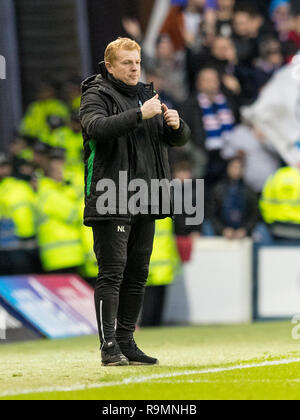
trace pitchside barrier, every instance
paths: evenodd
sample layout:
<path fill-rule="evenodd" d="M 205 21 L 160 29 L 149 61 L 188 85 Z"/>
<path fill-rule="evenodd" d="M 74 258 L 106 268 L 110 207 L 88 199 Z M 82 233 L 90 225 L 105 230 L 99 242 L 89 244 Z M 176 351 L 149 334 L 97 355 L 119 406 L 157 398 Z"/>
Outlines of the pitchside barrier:
<path fill-rule="evenodd" d="M 33 275 L 29 276 L 14 276 L 0 277 L 0 305 L 13 318 L 9 318 L 2 309 L 0 316 L 0 342 L 7 342 L 7 336 L 9 325 L 9 321 L 16 320 L 15 324 L 30 331 L 34 336 L 50 338 L 50 339 L 95 334 L 97 333 L 97 328 L 94 304 L 93 289 L 79 277 L 74 275 L 51 275 L 38 276 Z M 25 335 L 20 332 L 21 338 L 26 339 Z"/>
<path fill-rule="evenodd" d="M 194 245 L 191 260 L 183 265 L 181 274 L 168 289 L 167 300 L 164 315 L 165 322 L 169 324 L 191 324 L 246 323 L 252 321 L 252 242 L 248 239 L 241 241 L 228 241 L 221 238 L 201 238 Z"/>
<path fill-rule="evenodd" d="M 300 314 L 300 246 L 284 242 L 279 242 L 272 246 L 254 245 L 251 239 L 239 241 L 230 241 L 220 238 L 200 238 L 195 245 L 191 260 L 183 265 L 181 272 L 172 285 L 168 287 L 164 316 L 164 322 L 168 324 L 221 324 L 246 323 L 254 320 L 289 319 Z"/>
<path fill-rule="evenodd" d="M 293 244 L 282 241 L 270 246 L 254 246 L 253 261 L 254 272 L 253 281 L 254 301 L 253 310 L 253 318 L 264 320 L 291 319 L 300 315 L 300 248 L 299 243 Z"/>

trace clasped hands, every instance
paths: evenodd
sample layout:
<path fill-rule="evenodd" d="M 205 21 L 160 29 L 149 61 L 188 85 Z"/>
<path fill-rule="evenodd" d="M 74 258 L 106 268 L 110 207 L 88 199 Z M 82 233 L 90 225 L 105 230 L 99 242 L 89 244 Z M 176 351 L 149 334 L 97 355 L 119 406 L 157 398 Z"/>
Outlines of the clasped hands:
<path fill-rule="evenodd" d="M 176 130 L 180 128 L 180 120 L 178 112 L 176 110 L 170 109 L 164 104 L 160 102 L 158 93 L 152 98 L 145 102 L 141 108 L 142 116 L 143 120 L 151 119 L 157 115 L 162 115 L 167 125 L 173 129 Z"/>

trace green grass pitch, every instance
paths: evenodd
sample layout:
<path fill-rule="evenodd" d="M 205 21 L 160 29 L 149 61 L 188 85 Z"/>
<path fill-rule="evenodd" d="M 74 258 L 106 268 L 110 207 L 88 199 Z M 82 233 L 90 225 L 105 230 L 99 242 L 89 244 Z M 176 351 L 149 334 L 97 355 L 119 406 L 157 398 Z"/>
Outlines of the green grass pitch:
<path fill-rule="evenodd" d="M 101 367 L 97 337 L 93 336 L 62 340 L 49 341 L 45 340 L 0 346 L 0 399 L 74 399 L 121 400 L 240 399 L 300 399 L 300 342 L 292 338 L 293 324 L 286 322 L 235 326 L 194 327 L 143 329 L 136 333 L 136 341 L 144 351 L 160 359 L 160 365 L 149 367 Z"/>

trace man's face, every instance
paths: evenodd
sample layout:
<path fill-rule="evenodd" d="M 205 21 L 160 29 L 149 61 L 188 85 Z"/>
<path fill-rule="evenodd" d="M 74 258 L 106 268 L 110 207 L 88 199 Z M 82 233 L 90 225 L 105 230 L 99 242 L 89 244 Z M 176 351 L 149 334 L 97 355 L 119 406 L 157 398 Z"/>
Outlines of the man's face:
<path fill-rule="evenodd" d="M 218 74 L 216 70 L 210 69 L 205 69 L 199 73 L 197 80 L 197 88 L 199 92 L 205 93 L 209 95 L 215 95 L 219 93 L 220 85 L 219 75 Z"/>
<path fill-rule="evenodd" d="M 4 165 L 0 165 L 0 180 L 7 177 L 11 176 L 12 172 L 12 168 L 11 165 L 7 164 L 2 164 Z"/>
<path fill-rule="evenodd" d="M 212 46 L 212 52 L 213 56 L 217 58 L 219 60 L 230 61 L 229 59 L 234 56 L 234 47 L 230 39 L 219 37 L 220 38 L 216 38 Z"/>
<path fill-rule="evenodd" d="M 235 4 L 235 0 L 218 0 L 218 5 L 221 10 L 226 9 L 226 10 L 230 9 L 229 10 L 233 9 L 233 8 Z"/>
<path fill-rule="evenodd" d="M 197 11 L 202 12 L 204 8 L 205 4 L 205 0 L 189 0 L 188 2 L 188 6 L 196 9 Z"/>
<path fill-rule="evenodd" d="M 64 177 L 63 175 L 64 165 L 64 161 L 59 159 L 51 159 L 49 163 L 48 169 L 49 171 L 48 173 L 49 177 L 53 179 L 58 182 L 62 182 Z"/>
<path fill-rule="evenodd" d="M 243 178 L 244 173 L 244 169 L 242 164 L 241 161 L 237 160 L 233 160 L 229 165 L 227 169 L 227 173 L 230 179 L 236 181 L 237 181 Z"/>
<path fill-rule="evenodd" d="M 140 79 L 141 71 L 141 59 L 140 54 L 138 50 L 120 50 L 116 53 L 116 57 L 113 63 L 106 63 L 107 69 L 112 76 L 116 79 L 120 80 L 129 86 L 133 86 L 137 85 Z"/>
<path fill-rule="evenodd" d="M 163 37 L 158 44 L 156 50 L 156 54 L 159 59 L 167 59 L 174 58 L 174 49 L 173 45 L 171 41 L 168 37 Z"/>
<path fill-rule="evenodd" d="M 274 12 L 272 18 L 273 21 L 279 23 L 284 21 L 284 22 L 288 20 L 290 16 L 290 5 L 288 4 L 283 4 L 279 6 L 278 6 Z"/>
<path fill-rule="evenodd" d="M 246 37 L 250 36 L 251 32 L 252 26 L 251 16 L 247 13 L 243 12 L 238 12 L 234 14 L 233 24 L 234 30 L 236 34 L 242 37 Z"/>

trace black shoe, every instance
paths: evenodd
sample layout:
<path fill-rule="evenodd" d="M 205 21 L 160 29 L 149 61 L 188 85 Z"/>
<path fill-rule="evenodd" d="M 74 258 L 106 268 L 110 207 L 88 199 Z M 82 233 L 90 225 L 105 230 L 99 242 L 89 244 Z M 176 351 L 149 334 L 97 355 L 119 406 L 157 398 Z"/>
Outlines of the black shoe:
<path fill-rule="evenodd" d="M 137 346 L 133 338 L 126 342 L 119 342 L 119 345 L 121 350 L 124 355 L 129 360 L 129 364 L 132 365 L 155 365 L 159 364 L 159 363 L 158 359 L 150 357 L 143 353 Z"/>
<path fill-rule="evenodd" d="M 123 355 L 116 341 L 112 340 L 107 343 L 104 343 L 101 349 L 102 366 L 128 366 L 129 362 L 127 358 Z"/>

